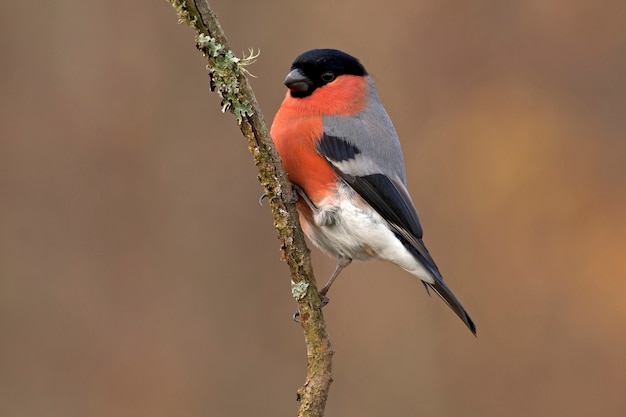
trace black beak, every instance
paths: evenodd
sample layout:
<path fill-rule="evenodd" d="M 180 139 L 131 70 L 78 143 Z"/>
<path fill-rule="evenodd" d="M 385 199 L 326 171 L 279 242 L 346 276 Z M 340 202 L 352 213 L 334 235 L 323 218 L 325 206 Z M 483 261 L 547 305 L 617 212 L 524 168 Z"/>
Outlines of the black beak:
<path fill-rule="evenodd" d="M 310 87 L 312 84 L 311 80 L 299 69 L 293 69 L 287 76 L 284 81 L 284 84 L 293 92 L 299 93 L 308 92 Z"/>

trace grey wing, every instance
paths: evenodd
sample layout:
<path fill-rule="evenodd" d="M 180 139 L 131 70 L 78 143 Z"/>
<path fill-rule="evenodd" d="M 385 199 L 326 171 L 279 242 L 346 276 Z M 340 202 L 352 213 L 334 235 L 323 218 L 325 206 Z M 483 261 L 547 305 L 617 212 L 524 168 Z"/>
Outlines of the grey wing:
<path fill-rule="evenodd" d="M 417 212 L 404 185 L 399 178 L 391 178 L 384 174 L 373 169 L 373 161 L 365 156 L 358 147 L 344 138 L 325 134 L 318 145 L 318 151 L 329 163 L 343 180 L 364 200 L 387 221 L 401 239 L 417 251 L 416 256 L 431 272 L 435 276 L 439 275 L 437 266 L 421 240 L 423 233 Z"/>
<path fill-rule="evenodd" d="M 353 117 L 331 117 L 327 116 L 323 117 L 324 133 L 328 136 L 340 137 L 345 139 L 350 143 L 357 143 L 360 155 L 358 163 L 344 167 L 351 172 L 345 172 L 353 175 L 366 175 L 374 173 L 379 173 L 391 178 L 398 178 L 406 187 L 406 178 L 404 166 L 403 155 L 398 137 L 394 127 L 387 113 L 379 99 L 373 82 L 369 79 L 369 105 L 365 110 Z"/>
<path fill-rule="evenodd" d="M 400 237 L 417 251 L 418 257 L 435 275 L 439 275 L 437 266 L 421 240 L 423 232 L 416 210 L 407 191 L 403 155 L 397 134 L 389 117 L 379 99 L 372 81 L 370 79 L 369 106 L 355 117 L 324 117 L 324 135 L 318 146 L 318 152 L 328 161 L 338 174 L 347 183 L 386 220 Z"/>

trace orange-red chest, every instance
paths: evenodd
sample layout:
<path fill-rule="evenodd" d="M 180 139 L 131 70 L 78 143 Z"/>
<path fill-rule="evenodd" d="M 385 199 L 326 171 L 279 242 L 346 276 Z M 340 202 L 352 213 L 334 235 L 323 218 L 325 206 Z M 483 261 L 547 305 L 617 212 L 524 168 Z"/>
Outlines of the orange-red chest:
<path fill-rule="evenodd" d="M 292 112 L 281 109 L 277 114 L 271 130 L 271 135 L 282 160 L 291 182 L 301 187 L 311 200 L 315 204 L 335 191 L 337 175 L 325 159 L 318 154 L 316 147 L 323 134 L 323 126 L 322 117 L 296 117 Z"/>
<path fill-rule="evenodd" d="M 275 118 L 271 130 L 271 136 L 280 155 L 291 182 L 301 187 L 315 205 L 335 192 L 338 176 L 330 165 L 317 151 L 317 145 L 324 135 L 323 115 L 352 117 L 366 107 L 367 83 L 365 77 L 347 76 L 340 76 L 332 83 L 320 88 L 307 98 L 292 98 L 288 92 Z"/>

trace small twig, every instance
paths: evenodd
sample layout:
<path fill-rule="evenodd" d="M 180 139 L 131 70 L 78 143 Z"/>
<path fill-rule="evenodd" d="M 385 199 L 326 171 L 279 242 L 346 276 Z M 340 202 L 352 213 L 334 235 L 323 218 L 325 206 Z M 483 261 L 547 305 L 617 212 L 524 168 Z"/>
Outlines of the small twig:
<path fill-rule="evenodd" d="M 301 230 L 295 205 L 291 203 L 297 198 L 289 181 L 275 149 L 256 99 L 246 77 L 244 66 L 247 61 L 235 57 L 214 13 L 206 0 L 169 0 L 177 11 L 180 20 L 195 29 L 197 46 L 207 58 L 211 90 L 217 92 L 222 100 L 222 111 L 230 110 L 235 116 L 259 171 L 259 179 L 268 197 L 281 244 L 282 257 L 288 263 L 291 273 L 292 293 L 297 302 L 307 350 L 308 365 L 305 383 L 298 391 L 297 397 L 300 402 L 298 417 L 323 417 L 329 389 L 331 382 L 331 367 L 333 351 L 328 336 L 311 264 L 310 253 Z"/>

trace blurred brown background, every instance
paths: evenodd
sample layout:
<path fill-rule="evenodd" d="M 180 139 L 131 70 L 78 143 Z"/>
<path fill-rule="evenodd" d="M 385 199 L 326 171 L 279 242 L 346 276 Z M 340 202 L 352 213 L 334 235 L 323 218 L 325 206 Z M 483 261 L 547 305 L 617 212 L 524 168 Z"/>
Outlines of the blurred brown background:
<path fill-rule="evenodd" d="M 380 94 L 403 142 L 411 192 L 421 214 L 427 243 L 450 285 L 476 321 L 480 333 L 476 340 L 439 299 L 427 297 L 420 283 L 400 269 L 381 263 L 351 265 L 334 287 L 325 313 L 336 356 L 327 416 L 622 416 L 626 414 L 626 4 L 622 1 L 576 2 L 562 1 L 324 1 L 212 2 L 236 52 L 261 49 L 260 59 L 250 68 L 257 97 L 269 123 L 286 92 L 282 82 L 295 55 L 315 47 L 336 47 L 358 56 L 376 79 Z M 261 191 L 250 156 L 231 116 L 220 113 L 218 97 L 209 93 L 205 63 L 194 47 L 192 30 L 177 24 L 174 10 L 164 1 L 61 1 L 0 3 L 0 416 L 295 416 L 295 393 L 305 375 L 305 351 L 300 328 L 290 320 L 294 308 L 286 265 L 281 262 L 269 209 L 256 204 Z M 335 262 L 313 251 L 318 281 L 326 280 Z"/>

